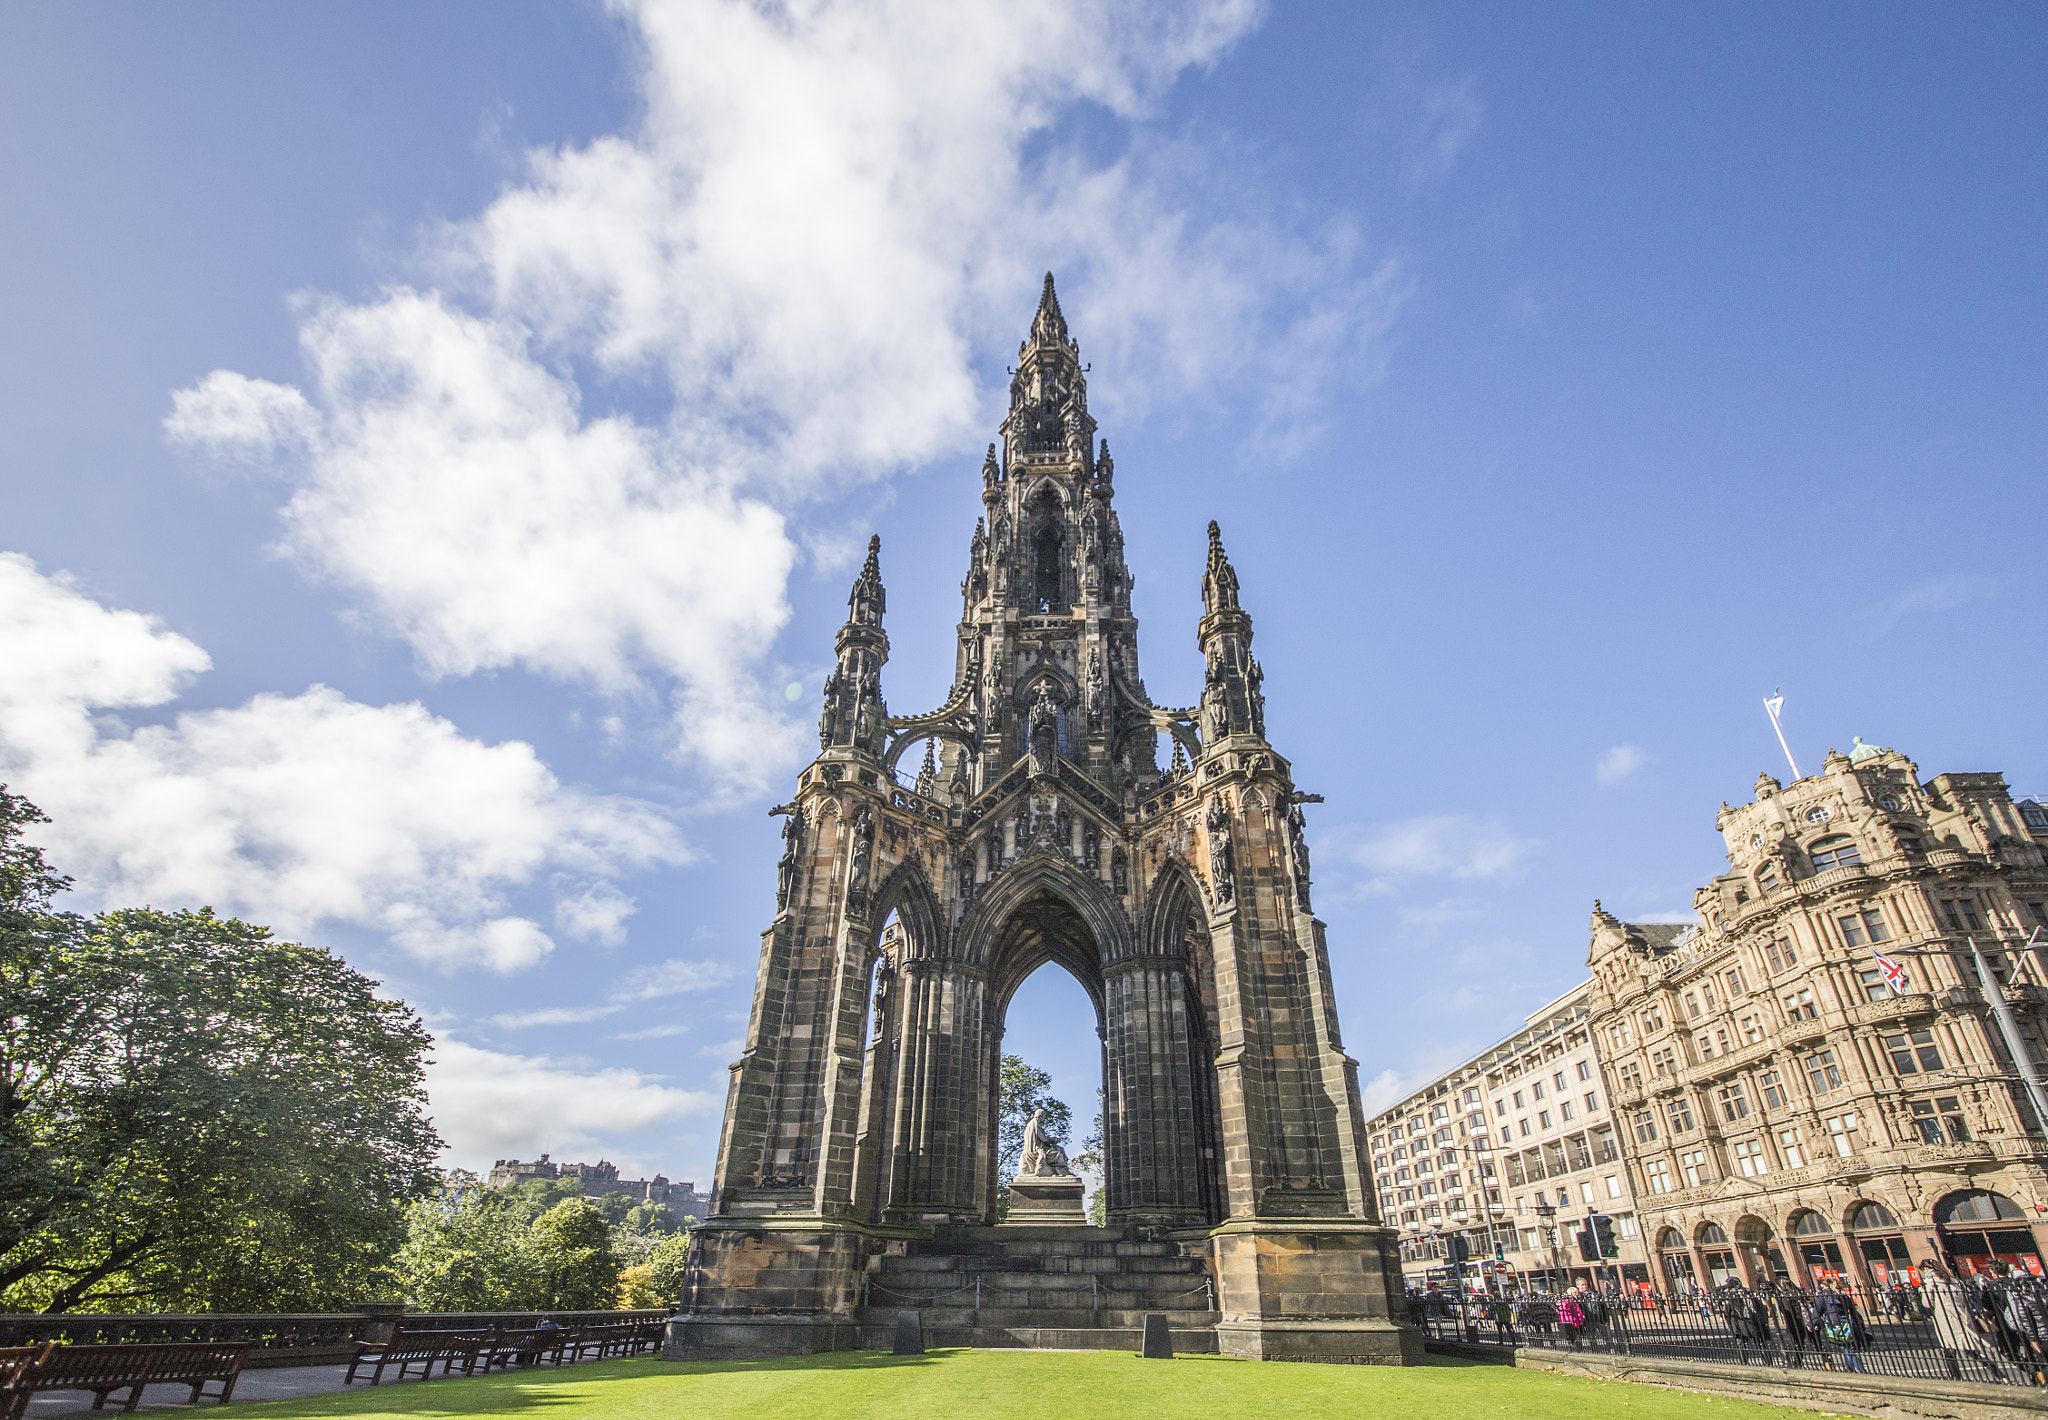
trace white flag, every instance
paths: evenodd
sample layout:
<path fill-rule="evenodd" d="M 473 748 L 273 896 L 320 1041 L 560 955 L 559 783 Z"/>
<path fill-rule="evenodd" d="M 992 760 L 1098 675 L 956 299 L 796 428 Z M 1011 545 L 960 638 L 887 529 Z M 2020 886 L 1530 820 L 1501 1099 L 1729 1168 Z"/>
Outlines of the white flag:
<path fill-rule="evenodd" d="M 1774 719 L 1778 716 L 1782 709 L 1784 697 L 1780 694 L 1764 700 L 1767 708 Z"/>

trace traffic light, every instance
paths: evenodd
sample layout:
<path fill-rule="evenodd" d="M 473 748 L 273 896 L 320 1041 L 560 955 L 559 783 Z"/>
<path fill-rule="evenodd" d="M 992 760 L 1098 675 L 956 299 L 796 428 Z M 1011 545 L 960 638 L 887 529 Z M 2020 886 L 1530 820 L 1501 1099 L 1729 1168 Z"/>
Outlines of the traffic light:
<path fill-rule="evenodd" d="M 1462 1264 L 1470 1258 L 1470 1243 L 1468 1238 L 1462 1234 L 1452 1234 L 1446 1238 L 1447 1260 L 1454 1264 Z"/>
<path fill-rule="evenodd" d="M 1575 1233 L 1575 1238 L 1579 1249 L 1581 1260 L 1587 1262 L 1598 1262 L 1601 1256 L 1598 1250 L 1597 1239 L 1593 1230 L 1589 1228 Z"/>
<path fill-rule="evenodd" d="M 1595 1242 L 1597 1259 L 1609 1259 L 1618 1257 L 1618 1248 L 1614 1228 L 1614 1219 L 1609 1215 L 1596 1213 L 1589 1216 L 1588 1223 Z"/>

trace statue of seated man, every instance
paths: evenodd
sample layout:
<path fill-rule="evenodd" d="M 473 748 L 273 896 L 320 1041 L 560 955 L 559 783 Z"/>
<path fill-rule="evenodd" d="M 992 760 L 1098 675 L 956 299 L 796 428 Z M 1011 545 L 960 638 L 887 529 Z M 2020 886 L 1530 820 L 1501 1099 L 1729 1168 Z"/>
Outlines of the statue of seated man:
<path fill-rule="evenodd" d="M 1020 1157 L 1019 1178 L 1038 1176 L 1071 1177 L 1071 1165 L 1061 1145 L 1047 1135 L 1044 1125 L 1045 1110 L 1036 1109 L 1026 1127 Z"/>

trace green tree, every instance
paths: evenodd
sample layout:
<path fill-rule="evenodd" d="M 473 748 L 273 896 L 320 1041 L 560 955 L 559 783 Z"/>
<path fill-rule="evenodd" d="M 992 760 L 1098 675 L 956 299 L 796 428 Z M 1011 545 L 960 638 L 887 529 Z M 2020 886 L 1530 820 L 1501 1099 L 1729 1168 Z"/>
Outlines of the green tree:
<path fill-rule="evenodd" d="M 656 1305 L 666 1306 L 676 1304 L 681 1298 L 690 1241 L 688 1232 L 668 1236 L 656 1245 L 646 1264 L 650 1289 L 658 1299 Z"/>
<path fill-rule="evenodd" d="M 545 1275 L 531 1236 L 533 1219 L 520 1192 L 486 1189 L 472 1172 L 451 1171 L 434 1197 L 413 1203 L 406 1213 L 406 1236 L 392 1263 L 402 1297 L 423 1309 L 433 1311 L 521 1310 L 538 1306 L 545 1291 Z"/>
<path fill-rule="evenodd" d="M 425 1115 L 423 1057 L 432 1040 L 407 1005 L 377 998 L 376 985 L 324 950 L 272 940 L 267 929 L 201 912 L 118 910 L 88 919 L 54 909 L 66 885 L 24 835 L 47 818 L 0 787 L 0 1230 L 0 1305 L 10 1309 L 340 1310 L 389 1289 L 388 1260 L 402 1233 L 405 1202 L 431 1190 L 438 1139 Z"/>
<path fill-rule="evenodd" d="M 1011 1180 L 1020 1161 L 1024 1132 L 1034 1111 L 1045 1110 L 1042 1128 L 1047 1137 L 1064 1146 L 1071 1127 L 1070 1107 L 1049 1094 L 1051 1075 L 1026 1063 L 1021 1057 L 1006 1054 L 1001 1057 L 997 1175 L 998 1181 L 997 1218 L 1007 1217 Z"/>
<path fill-rule="evenodd" d="M 543 1278 L 544 1297 L 539 1306 L 569 1310 L 607 1309 L 616 1306 L 621 1268 L 611 1246 L 610 1230 L 601 1211 L 588 1200 L 580 1198 L 560 1203 L 531 1224 L 532 1248 Z"/>

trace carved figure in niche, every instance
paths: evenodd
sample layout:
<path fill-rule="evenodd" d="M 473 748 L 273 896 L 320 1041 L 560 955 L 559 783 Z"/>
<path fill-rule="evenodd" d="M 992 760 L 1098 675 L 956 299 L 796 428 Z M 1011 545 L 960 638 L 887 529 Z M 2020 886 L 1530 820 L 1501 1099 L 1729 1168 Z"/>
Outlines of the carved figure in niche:
<path fill-rule="evenodd" d="M 1057 752 L 1058 707 L 1052 696 L 1050 680 L 1041 680 L 1029 713 L 1028 726 L 1028 741 L 1031 752 L 1049 758 Z"/>
<path fill-rule="evenodd" d="M 800 861 L 805 839 L 806 825 L 801 809 L 792 807 L 783 832 L 785 848 L 778 865 L 777 911 L 782 911 L 788 907 L 796 895 L 800 878 Z"/>
<path fill-rule="evenodd" d="M 1253 658 L 1250 662 L 1247 674 L 1252 732 L 1262 737 L 1265 733 L 1263 714 L 1264 697 L 1262 693 L 1263 671 L 1257 659 Z"/>
<path fill-rule="evenodd" d="M 1070 811 L 1062 803 L 1055 808 L 1053 826 L 1054 837 L 1062 854 L 1071 855 L 1073 842 L 1073 823 Z"/>
<path fill-rule="evenodd" d="M 1297 900 L 1302 911 L 1310 911 L 1310 859 L 1305 837 L 1305 819 L 1299 804 L 1290 804 L 1287 817 L 1291 859 L 1293 863 Z"/>
<path fill-rule="evenodd" d="M 1099 833 L 1091 823 L 1084 830 L 1083 851 L 1085 865 L 1091 872 L 1099 870 Z"/>
<path fill-rule="evenodd" d="M 878 1041 L 885 1038 L 888 1007 L 892 988 L 895 978 L 895 968 L 885 956 L 878 964 L 875 978 L 873 1024 L 870 1040 Z"/>
<path fill-rule="evenodd" d="M 1045 1132 L 1044 1118 L 1045 1112 L 1042 1108 L 1035 1110 L 1025 1129 L 1017 1177 L 1071 1177 L 1071 1165 L 1061 1145 Z"/>
<path fill-rule="evenodd" d="M 972 902 L 976 889 L 976 864 L 977 850 L 970 850 L 959 858 L 956 865 L 959 879 L 959 891 L 963 902 Z"/>
<path fill-rule="evenodd" d="M 823 690 L 823 703 L 819 725 L 820 749 L 829 747 L 833 736 L 838 706 L 838 699 L 842 686 L 841 677 L 836 667 L 826 681 Z"/>
<path fill-rule="evenodd" d="M 1219 794 L 1212 802 L 1206 825 L 1209 842 L 1210 873 L 1213 893 L 1219 904 L 1229 903 L 1234 898 L 1234 852 L 1230 827 L 1230 815 L 1223 796 Z"/>
<path fill-rule="evenodd" d="M 1114 850 L 1112 861 L 1112 890 L 1119 896 L 1127 895 L 1129 889 L 1127 860 L 1123 849 L 1120 847 Z"/>
<path fill-rule="evenodd" d="M 874 833 L 872 808 L 864 802 L 854 817 L 851 827 L 853 837 L 848 883 L 849 910 L 860 910 L 865 908 Z"/>

